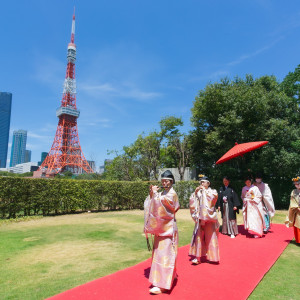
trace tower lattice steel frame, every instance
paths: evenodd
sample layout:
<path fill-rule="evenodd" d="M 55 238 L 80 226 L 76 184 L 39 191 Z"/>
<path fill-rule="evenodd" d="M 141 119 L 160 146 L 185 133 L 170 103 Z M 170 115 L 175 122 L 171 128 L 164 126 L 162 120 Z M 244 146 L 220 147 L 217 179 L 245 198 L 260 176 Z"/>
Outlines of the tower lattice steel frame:
<path fill-rule="evenodd" d="M 87 173 L 93 173 L 92 169 L 83 155 L 79 140 L 78 134 L 77 119 L 80 113 L 76 106 L 76 87 L 75 72 L 76 50 L 76 46 L 74 42 L 75 34 L 75 9 L 74 12 L 72 21 L 71 42 L 68 44 L 66 77 L 64 83 L 63 96 L 61 102 L 61 106 L 56 110 L 56 114 L 59 120 L 53 144 L 47 156 L 38 171 L 44 171 L 49 175 L 53 175 L 68 170 L 75 174 L 79 174 L 84 171 Z"/>

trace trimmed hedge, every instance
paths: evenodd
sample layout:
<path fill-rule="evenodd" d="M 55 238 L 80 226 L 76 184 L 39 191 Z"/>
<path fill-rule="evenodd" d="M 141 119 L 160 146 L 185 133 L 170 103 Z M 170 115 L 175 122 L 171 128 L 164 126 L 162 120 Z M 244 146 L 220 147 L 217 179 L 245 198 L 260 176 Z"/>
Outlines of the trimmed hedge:
<path fill-rule="evenodd" d="M 59 214 L 72 213 L 83 211 L 119 210 L 142 209 L 144 201 L 147 196 L 150 184 L 158 184 L 158 182 L 130 182 L 120 181 L 74 180 L 36 179 L 9 177 L 0 177 L 0 218 L 14 218 L 22 216 Z M 190 193 L 196 186 L 198 182 L 184 182 L 176 184 L 176 189 L 182 202 L 181 205 L 187 207 Z"/>
<path fill-rule="evenodd" d="M 22 216 L 61 214 L 89 211 L 122 210 L 143 209 L 144 200 L 147 196 L 150 184 L 158 184 L 158 182 L 141 182 L 119 181 L 81 180 L 36 179 L 15 177 L 0 177 L 0 218 L 14 218 Z M 181 207 L 188 208 L 190 194 L 191 194 L 199 183 L 196 181 L 183 181 L 177 183 L 174 187 L 178 195 Z M 275 204 L 276 208 L 288 208 L 289 194 L 284 197 L 285 201 L 276 198 L 283 192 L 274 193 L 272 189 L 275 200 Z M 236 186 L 239 195 L 243 183 L 239 182 Z M 218 189 L 220 185 L 212 183 L 212 187 Z M 277 185 L 274 190 L 282 188 Z"/>

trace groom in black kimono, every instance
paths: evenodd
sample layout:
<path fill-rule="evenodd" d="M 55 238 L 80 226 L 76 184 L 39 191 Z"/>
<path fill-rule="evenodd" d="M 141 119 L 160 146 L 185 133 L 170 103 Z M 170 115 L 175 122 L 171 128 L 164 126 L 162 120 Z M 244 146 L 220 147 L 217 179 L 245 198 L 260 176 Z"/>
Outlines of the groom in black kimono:
<path fill-rule="evenodd" d="M 216 205 L 219 211 L 221 211 L 223 223 L 222 224 L 222 234 L 226 234 L 231 236 L 231 238 L 235 238 L 236 235 L 238 235 L 238 229 L 236 219 L 236 213 L 239 213 L 238 207 L 240 206 L 240 202 L 237 194 L 230 185 L 230 180 L 228 176 L 223 176 L 223 186 L 219 189 L 218 198 Z"/>

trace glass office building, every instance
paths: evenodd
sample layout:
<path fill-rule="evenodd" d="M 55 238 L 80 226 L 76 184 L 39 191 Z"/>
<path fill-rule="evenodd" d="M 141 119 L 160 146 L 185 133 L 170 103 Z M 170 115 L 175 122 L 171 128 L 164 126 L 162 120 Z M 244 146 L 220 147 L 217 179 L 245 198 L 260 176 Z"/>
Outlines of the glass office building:
<path fill-rule="evenodd" d="M 6 168 L 7 155 L 9 138 L 10 121 L 11 115 L 12 94 L 10 93 L 4 92 L 0 92 L 0 168 Z"/>
<path fill-rule="evenodd" d="M 25 157 L 27 137 L 27 131 L 23 130 L 18 130 L 13 132 L 13 138 L 11 152 L 10 167 L 13 167 L 18 164 L 21 164 L 25 162 Z"/>
<path fill-rule="evenodd" d="M 31 162 L 31 152 L 32 154 L 31 150 L 25 150 L 25 159 L 24 163 Z"/>
<path fill-rule="evenodd" d="M 38 162 L 38 166 L 40 166 L 43 162 L 44 161 L 48 154 L 48 152 L 42 152 L 41 155 L 41 161 Z"/>

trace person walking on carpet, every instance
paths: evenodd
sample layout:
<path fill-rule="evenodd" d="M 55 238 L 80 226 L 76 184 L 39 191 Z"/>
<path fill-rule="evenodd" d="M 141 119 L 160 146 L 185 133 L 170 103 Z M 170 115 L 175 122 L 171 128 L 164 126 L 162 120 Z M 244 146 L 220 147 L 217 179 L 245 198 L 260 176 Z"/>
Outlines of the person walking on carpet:
<path fill-rule="evenodd" d="M 262 199 L 264 214 L 265 222 L 265 226 L 263 230 L 265 234 L 266 233 L 268 232 L 270 228 L 271 218 L 273 218 L 275 214 L 275 208 L 273 199 L 271 191 L 269 185 L 263 182 L 261 173 L 257 173 L 255 177 L 255 181 L 254 185 L 258 187 L 262 195 Z"/>
<path fill-rule="evenodd" d="M 252 180 L 249 176 L 245 180 L 245 185 L 242 190 L 241 197 L 243 201 L 243 210 L 244 228 L 250 233 L 254 235 L 254 238 L 262 237 L 263 233 L 263 228 L 265 227 L 265 223 L 263 207 L 262 202 L 262 195 L 257 187 L 252 184 Z"/>
<path fill-rule="evenodd" d="M 146 235 L 150 234 L 154 235 L 154 239 L 152 255 L 152 261 L 149 279 L 153 286 L 149 291 L 152 294 L 159 294 L 171 289 L 174 279 L 177 278 L 176 267 L 176 263 L 178 248 L 178 231 L 175 216 L 176 213 L 180 207 L 177 194 L 176 193 L 172 186 L 175 182 L 173 174 L 168 170 L 161 175 L 162 192 L 158 192 L 159 187 L 151 185 L 149 189 L 149 195 L 146 199 L 144 205 L 144 212 L 145 216 L 144 231 Z"/>
<path fill-rule="evenodd" d="M 190 198 L 190 212 L 192 217 L 195 222 L 195 226 L 189 251 L 189 255 L 195 257 L 192 261 L 192 264 L 201 264 L 201 256 L 205 256 L 208 261 L 217 263 L 220 261 L 219 252 L 218 236 L 219 224 L 215 207 L 218 198 L 218 194 L 216 190 L 210 188 L 210 180 L 204 175 L 199 175 L 199 185 L 192 194 Z"/>
<path fill-rule="evenodd" d="M 218 211 L 221 211 L 222 219 L 222 234 L 226 234 L 233 238 L 238 234 L 238 228 L 236 220 L 236 213 L 240 213 L 238 207 L 240 206 L 240 202 L 237 194 L 234 190 L 230 185 L 230 181 L 228 176 L 223 176 L 223 185 L 220 189 L 216 206 L 218 207 Z"/>
<path fill-rule="evenodd" d="M 292 179 L 293 182 L 296 188 L 292 191 L 290 199 L 290 203 L 287 218 L 285 222 L 288 227 L 294 227 L 294 232 L 296 243 L 300 244 L 300 176 L 297 177 Z"/>

